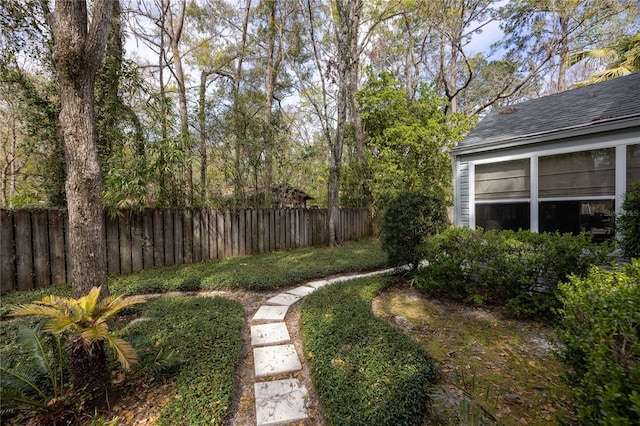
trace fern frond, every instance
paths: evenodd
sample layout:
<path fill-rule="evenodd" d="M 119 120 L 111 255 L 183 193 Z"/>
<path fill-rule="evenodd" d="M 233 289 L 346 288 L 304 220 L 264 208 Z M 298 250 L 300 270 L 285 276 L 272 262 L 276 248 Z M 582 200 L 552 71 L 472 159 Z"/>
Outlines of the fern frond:
<path fill-rule="evenodd" d="M 17 333 L 17 341 L 23 346 L 28 348 L 35 366 L 37 367 L 38 372 L 44 375 L 48 375 L 50 371 L 50 366 L 47 357 L 50 352 L 50 349 L 39 330 L 34 328 L 30 328 L 25 326 L 20 326 Z"/>
<path fill-rule="evenodd" d="M 64 311 L 62 311 L 58 308 L 43 305 L 35 303 L 30 304 L 19 305 L 11 311 L 9 315 L 14 317 L 23 316 L 43 316 L 49 318 L 53 318 L 60 317 L 65 315 Z"/>
<path fill-rule="evenodd" d="M 41 396 L 42 400 L 47 401 L 48 398 L 43 389 L 40 388 L 37 384 L 37 375 L 33 374 L 33 372 L 22 371 L 16 368 L 9 368 L 4 365 L 0 365 L 0 376 L 2 376 L 2 388 L 11 387 L 22 393 L 24 395 L 31 391 Z"/>

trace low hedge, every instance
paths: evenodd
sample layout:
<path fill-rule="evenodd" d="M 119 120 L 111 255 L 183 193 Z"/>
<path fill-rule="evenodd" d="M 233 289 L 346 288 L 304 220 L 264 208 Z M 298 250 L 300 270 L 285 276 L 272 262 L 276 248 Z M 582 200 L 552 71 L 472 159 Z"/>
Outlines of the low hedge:
<path fill-rule="evenodd" d="M 325 420 L 331 425 L 413 425 L 425 409 L 428 398 L 429 387 L 435 382 L 436 374 L 434 365 L 427 353 L 408 337 L 396 330 L 386 322 L 374 316 L 371 310 L 371 304 L 373 297 L 390 283 L 390 279 L 378 277 L 331 285 L 315 292 L 306 298 L 302 307 L 301 322 L 304 349 L 314 384 L 322 403 Z"/>
<path fill-rule="evenodd" d="M 578 416 L 581 424 L 630 426 L 640 424 L 640 260 L 634 259 L 631 264 L 610 270 L 594 266 L 585 278 L 574 276 L 559 286 L 559 298 L 562 303 L 561 316 L 561 325 L 557 334 L 566 347 L 560 354 L 570 370 L 567 376 L 569 384 L 575 389 L 578 406 Z"/>
<path fill-rule="evenodd" d="M 458 228 L 448 230 L 429 239 L 425 245 L 429 267 L 421 269 L 413 281 L 419 289 L 433 296 L 450 298 L 455 300 L 477 304 L 503 305 L 506 315 L 517 317 L 549 316 L 557 305 L 555 290 L 558 284 L 572 274 L 584 277 L 592 264 L 602 265 L 608 262 L 611 245 L 607 243 L 594 243 L 587 234 L 534 233 L 527 231 L 486 231 Z"/>
<path fill-rule="evenodd" d="M 148 320 L 134 322 L 122 330 L 121 337 L 132 342 L 143 351 L 140 355 L 141 363 L 145 363 L 145 357 L 153 357 L 160 353 L 166 354 L 173 353 L 181 360 L 177 371 L 169 378 L 176 382 L 176 393 L 168 404 L 163 407 L 158 421 L 158 425 L 201 425 L 222 424 L 232 403 L 235 387 L 235 369 L 239 362 L 244 316 L 242 305 L 237 302 L 221 298 L 193 297 L 165 297 L 148 300 L 142 307 L 142 316 Z"/>

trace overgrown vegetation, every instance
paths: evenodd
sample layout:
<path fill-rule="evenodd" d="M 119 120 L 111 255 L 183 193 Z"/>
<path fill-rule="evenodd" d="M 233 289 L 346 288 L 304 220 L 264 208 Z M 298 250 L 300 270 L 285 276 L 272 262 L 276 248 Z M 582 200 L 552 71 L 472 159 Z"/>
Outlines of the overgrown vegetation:
<path fill-rule="evenodd" d="M 610 270 L 594 266 L 585 278 L 573 277 L 559 286 L 562 320 L 558 335 L 567 348 L 560 354 L 569 368 L 568 381 L 574 388 L 579 406 L 578 415 L 581 424 L 632 426 L 640 423 L 640 261 L 634 258 L 631 264 Z"/>
<path fill-rule="evenodd" d="M 424 243 L 426 238 L 443 231 L 447 225 L 447 217 L 444 197 L 436 193 L 430 193 L 414 191 L 406 191 L 401 193 L 389 202 L 382 218 L 381 227 L 381 241 L 382 249 L 387 253 L 390 264 L 395 265 L 411 264 L 413 269 L 416 270 L 420 262 L 426 256 Z"/>
<path fill-rule="evenodd" d="M 602 265 L 608 263 L 611 245 L 607 243 L 596 244 L 585 234 L 574 236 L 570 234 L 548 233 L 540 234 L 527 231 L 484 231 L 457 228 L 448 230 L 429 239 L 424 250 L 429 266 L 418 271 L 412 282 L 419 289 L 427 294 L 480 305 L 485 304 L 504 306 L 504 314 L 516 317 L 548 317 L 553 315 L 553 309 L 559 305 L 555 293 L 557 285 L 571 274 L 585 277 L 591 265 Z"/>
<path fill-rule="evenodd" d="M 313 382 L 322 403 L 325 420 L 331 425 L 413 425 L 425 408 L 430 386 L 435 382 L 436 376 L 434 365 L 428 354 L 408 337 L 397 331 L 385 321 L 375 317 L 371 310 L 371 302 L 375 295 L 390 284 L 390 278 L 373 278 L 348 282 L 322 288 L 306 298 L 302 307 L 301 324 L 304 348 L 310 368 Z"/>
<path fill-rule="evenodd" d="M 110 380 L 104 344 L 106 343 L 114 352 L 123 369 L 128 370 L 131 364 L 137 362 L 137 354 L 129 343 L 115 335 L 106 322 L 121 310 L 142 302 L 140 297 L 125 297 L 121 295 L 113 295 L 99 300 L 100 288 L 94 287 L 88 294 L 77 299 L 48 296 L 36 302 L 18 306 L 11 311 L 11 315 L 16 317 L 27 316 L 35 316 L 44 318 L 42 330 L 55 336 L 62 336 L 65 342 L 64 346 L 67 352 L 73 388 L 76 398 L 82 395 L 85 404 L 91 411 L 104 408 L 108 405 L 108 396 L 110 385 Z M 48 375 L 55 393 L 64 383 L 58 383 L 58 374 L 51 371 Z M 42 348 L 37 360 L 44 361 L 49 350 Z M 61 356 L 57 356 L 55 365 L 56 369 L 62 369 Z M 13 400 L 20 402 L 20 387 L 15 387 L 16 393 Z M 45 341 L 34 332 L 34 340 L 36 344 Z M 16 377 L 10 369 L 3 369 L 3 373 Z M 48 370 L 54 369 L 54 362 L 47 362 Z M 28 385 L 29 379 L 22 382 Z"/>
<path fill-rule="evenodd" d="M 142 294 L 176 291 L 218 290 L 229 289 L 270 290 L 325 276 L 332 274 L 354 272 L 373 269 L 385 266 L 386 257 L 376 239 L 363 239 L 358 241 L 350 241 L 332 249 L 325 247 L 308 247 L 287 251 L 281 251 L 256 255 L 159 268 L 111 278 L 109 284 L 110 290 L 115 293 Z M 16 292 L 4 295 L 0 299 L 0 316 L 5 316 L 14 305 L 22 303 L 27 303 L 50 294 L 65 296 L 70 295 L 70 287 L 63 285 L 22 292 Z"/>
<path fill-rule="evenodd" d="M 230 407 L 235 387 L 235 370 L 240 356 L 241 332 L 244 316 L 241 304 L 227 299 L 189 296 L 185 297 L 165 297 L 152 298 L 141 306 L 130 307 L 121 311 L 122 318 L 128 317 L 128 325 L 115 333 L 121 338 L 131 342 L 137 351 L 139 362 L 133 366 L 130 377 L 133 382 L 121 384 L 116 392 L 121 394 L 139 380 L 149 385 L 165 381 L 174 383 L 175 391 L 168 404 L 158 408 L 159 418 L 157 424 L 178 425 L 221 424 Z M 8 343 L 12 350 L 2 354 L 2 399 L 3 418 L 10 413 L 19 415 L 22 420 L 35 416 L 41 422 L 47 423 L 48 418 L 59 422 L 63 419 L 85 422 L 94 416 L 79 413 L 83 400 L 83 395 L 73 392 L 69 382 L 68 359 L 54 341 L 23 325 L 32 324 L 29 318 L 19 318 L 10 322 L 2 322 L 2 344 Z M 114 368 L 115 357 L 108 357 L 108 365 Z M 28 381 L 17 379 L 15 372 Z M 17 407 L 26 410 L 17 414 Z M 110 414 L 105 412 L 102 417 L 110 418 Z M 130 388 L 136 393 L 141 388 Z"/>
<path fill-rule="evenodd" d="M 141 364 L 147 364 L 155 359 L 158 353 L 173 354 L 181 359 L 180 367 L 169 379 L 175 381 L 176 390 L 169 403 L 163 407 L 158 421 L 158 425 L 199 425 L 222 424 L 231 404 L 235 387 L 235 370 L 239 360 L 241 345 L 241 331 L 244 320 L 243 310 L 240 303 L 223 298 L 191 297 L 162 297 L 149 300 L 144 306 L 140 316 L 146 320 L 133 322 L 121 331 L 121 336 L 133 342 L 140 352 Z"/>

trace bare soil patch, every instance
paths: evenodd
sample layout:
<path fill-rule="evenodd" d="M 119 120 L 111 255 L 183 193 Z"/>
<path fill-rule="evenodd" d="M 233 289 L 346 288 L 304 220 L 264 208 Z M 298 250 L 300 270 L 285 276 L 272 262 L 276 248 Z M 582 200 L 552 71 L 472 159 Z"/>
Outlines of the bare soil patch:
<path fill-rule="evenodd" d="M 535 322 L 518 321 L 501 318 L 498 311 L 485 308 L 471 307 L 456 303 L 429 299 L 414 289 L 403 286 L 394 286 L 374 299 L 372 308 L 377 316 L 387 319 L 390 323 L 422 344 L 438 365 L 442 378 L 431 396 L 431 412 L 427 424 L 478 424 L 478 418 L 490 423 L 509 425 L 550 425 L 575 423 L 571 389 L 562 382 L 563 365 L 554 357 L 555 339 L 550 328 Z"/>

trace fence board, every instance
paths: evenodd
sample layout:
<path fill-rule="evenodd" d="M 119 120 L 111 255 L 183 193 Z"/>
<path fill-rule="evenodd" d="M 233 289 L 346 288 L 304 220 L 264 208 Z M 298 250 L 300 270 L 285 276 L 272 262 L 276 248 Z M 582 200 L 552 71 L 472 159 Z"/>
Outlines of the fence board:
<path fill-rule="evenodd" d="M 153 219 L 153 262 L 154 266 L 162 266 L 165 264 L 164 247 L 164 215 L 162 210 L 154 210 Z"/>
<path fill-rule="evenodd" d="M 0 290 L 2 293 L 12 291 L 15 289 L 16 280 L 14 264 L 15 257 L 14 254 L 14 233 L 13 216 L 11 212 L 2 210 L 0 212 L 0 241 L 2 242 L 0 245 L 0 269 Z"/>
<path fill-rule="evenodd" d="M 225 257 L 224 244 L 224 232 L 225 228 L 224 221 L 224 216 L 223 212 L 216 211 L 216 250 L 217 254 L 216 258 L 221 259 Z"/>
<path fill-rule="evenodd" d="M 130 212 L 131 218 L 131 252 L 132 272 L 138 272 L 143 270 L 143 245 L 142 216 L 140 212 Z"/>
<path fill-rule="evenodd" d="M 153 224 L 154 212 L 150 210 L 145 210 L 142 216 L 143 247 L 143 267 L 148 270 L 154 266 L 154 255 L 153 232 Z"/>
<path fill-rule="evenodd" d="M 47 212 L 49 228 L 49 241 L 50 251 L 51 273 L 51 284 L 61 284 L 66 282 L 65 245 L 64 212 L 60 210 L 51 210 Z"/>
<path fill-rule="evenodd" d="M 31 216 L 30 211 L 17 211 L 14 213 L 15 235 L 15 254 L 16 264 L 17 290 L 24 290 L 33 288 L 33 263 L 32 240 Z"/>
<path fill-rule="evenodd" d="M 131 224 L 129 212 L 125 212 L 119 219 L 120 248 L 120 268 L 121 274 L 132 273 L 132 263 L 131 234 Z"/>
<path fill-rule="evenodd" d="M 198 209 L 194 209 L 192 212 L 193 241 L 192 249 L 193 255 L 193 262 L 199 262 L 202 260 L 201 249 L 202 251 L 201 232 L 201 218 L 200 213 Z"/>
<path fill-rule="evenodd" d="M 201 221 L 201 250 L 202 260 L 205 261 L 210 259 L 209 239 L 208 235 L 209 229 L 208 222 L 209 224 L 209 213 L 207 209 L 200 209 Z"/>
<path fill-rule="evenodd" d="M 246 229 L 246 220 L 245 216 L 244 209 L 237 210 L 238 231 L 237 229 L 238 250 L 237 255 L 242 256 L 246 254 L 246 241 L 245 237 Z"/>
<path fill-rule="evenodd" d="M 184 247 L 185 243 L 184 236 L 184 219 L 180 210 L 175 210 L 169 209 L 165 211 L 165 216 L 171 225 L 165 225 L 165 231 L 170 239 L 168 244 L 165 244 L 167 252 L 165 255 L 165 262 L 170 262 L 167 264 L 184 264 Z"/>
<path fill-rule="evenodd" d="M 111 275 L 116 275 L 120 274 L 120 265 L 119 242 L 118 218 L 112 218 L 105 214 L 105 231 L 107 246 L 107 261 L 108 273 Z"/>
<path fill-rule="evenodd" d="M 51 276 L 50 272 L 49 249 L 48 232 L 47 215 L 46 211 L 34 211 L 32 214 L 33 251 L 34 273 L 34 283 L 35 287 L 39 287 L 46 286 L 51 284 L 50 278 Z"/>

